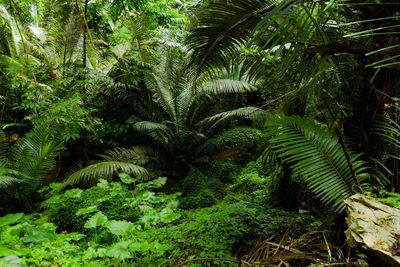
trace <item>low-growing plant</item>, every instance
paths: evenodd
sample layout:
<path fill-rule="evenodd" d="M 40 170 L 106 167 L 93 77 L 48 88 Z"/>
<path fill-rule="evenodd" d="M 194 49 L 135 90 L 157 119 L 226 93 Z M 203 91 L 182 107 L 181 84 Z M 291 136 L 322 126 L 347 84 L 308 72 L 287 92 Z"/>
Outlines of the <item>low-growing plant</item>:
<path fill-rule="evenodd" d="M 102 180 L 95 186 L 85 190 L 76 188 L 67 190 L 63 193 L 55 194 L 42 203 L 42 207 L 47 209 L 44 212 L 52 222 L 56 223 L 61 230 L 83 230 L 86 220 L 91 216 L 93 212 L 101 212 L 111 220 L 124 220 L 135 221 L 140 218 L 142 203 L 140 202 L 143 198 L 144 203 L 153 205 L 152 209 L 157 209 L 163 206 L 165 202 L 176 198 L 179 194 L 166 195 L 161 193 L 157 194 L 150 191 L 161 186 L 165 183 L 166 178 L 159 178 L 145 183 L 141 183 L 125 174 L 120 174 L 120 179 L 125 183 L 117 182 L 109 182 Z M 57 190 L 63 186 L 60 184 L 54 184 L 50 186 Z"/>
<path fill-rule="evenodd" d="M 111 199 L 121 193 L 126 197 L 126 202 L 122 204 L 135 211 L 136 218 L 129 220 L 112 219 L 105 215 L 96 205 L 79 208 L 74 215 L 82 220 L 83 226 L 80 233 L 74 232 L 69 233 L 57 231 L 57 226 L 53 223 L 48 222 L 48 218 L 44 215 L 34 214 L 27 216 L 21 213 L 17 214 L 10 214 L 0 219 L 0 263 L 6 266 L 11 262 L 17 264 L 11 266 L 121 266 L 125 265 L 146 266 L 159 266 L 165 263 L 165 252 L 174 245 L 160 241 L 157 236 L 153 240 L 143 239 L 146 235 L 139 234 L 155 228 L 166 226 L 176 220 L 181 216 L 177 209 L 178 203 L 176 199 L 178 194 L 168 195 L 153 192 L 153 190 L 159 188 L 165 184 L 167 178 L 159 178 L 149 182 L 136 184 L 136 180 L 126 175 L 121 175 L 121 179 L 126 184 L 133 186 L 133 190 L 127 190 L 127 186 L 117 182 L 109 183 L 102 179 L 96 187 L 105 189 L 111 195 L 103 195 L 104 199 Z M 53 196 L 45 203 L 48 207 L 61 206 L 61 200 L 83 197 L 85 190 L 77 189 L 71 189 L 62 194 Z M 116 207 L 111 202 L 110 207 Z M 101 203 L 100 197 L 96 199 Z"/>
<path fill-rule="evenodd" d="M 270 189 L 271 181 L 270 177 L 266 176 L 263 172 L 262 164 L 261 160 L 249 162 L 240 172 L 236 178 L 234 183 L 229 187 L 232 192 L 241 194 L 248 199 L 253 201 L 255 200 L 267 203 Z"/>

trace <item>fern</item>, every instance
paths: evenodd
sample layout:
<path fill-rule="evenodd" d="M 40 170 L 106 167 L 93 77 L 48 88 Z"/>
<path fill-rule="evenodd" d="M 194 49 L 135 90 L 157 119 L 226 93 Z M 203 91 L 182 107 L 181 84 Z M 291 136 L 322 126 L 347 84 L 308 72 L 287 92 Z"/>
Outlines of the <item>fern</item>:
<path fill-rule="evenodd" d="M 145 164 L 150 159 L 143 155 L 141 150 L 134 148 L 131 149 L 117 148 L 116 149 L 108 151 L 103 155 L 99 156 L 104 160 L 99 161 L 71 174 L 64 182 L 65 186 L 78 184 L 81 183 L 91 184 L 102 178 L 111 178 L 114 173 L 123 172 L 128 174 L 137 176 L 143 179 L 148 177 L 148 173 L 146 169 L 138 164 Z"/>
<path fill-rule="evenodd" d="M 338 212 L 343 211 L 345 207 L 344 200 L 355 193 L 360 190 L 359 186 L 369 177 L 364 163 L 358 158 L 361 156 L 348 151 L 344 151 L 337 136 L 330 132 L 326 127 L 303 118 L 295 117 L 276 117 L 270 119 L 267 123 L 267 130 L 270 140 L 271 148 L 282 161 L 290 166 L 293 172 L 301 176 L 311 191 L 315 193 L 323 203 L 332 207 Z M 351 162 L 351 167 L 346 157 L 346 153 L 348 154 Z M 352 174 L 353 169 L 356 177 Z"/>
<path fill-rule="evenodd" d="M 10 147 L 6 139 L 4 132 L 0 131 L 0 189 L 8 194 L 12 198 L 16 199 L 20 203 L 24 205 L 29 204 L 32 193 L 36 191 L 41 184 L 43 177 L 55 166 L 56 162 L 54 159 L 58 154 L 59 150 L 57 139 L 50 139 L 48 129 L 44 128 L 36 128 L 23 138 L 17 141 L 14 145 Z"/>

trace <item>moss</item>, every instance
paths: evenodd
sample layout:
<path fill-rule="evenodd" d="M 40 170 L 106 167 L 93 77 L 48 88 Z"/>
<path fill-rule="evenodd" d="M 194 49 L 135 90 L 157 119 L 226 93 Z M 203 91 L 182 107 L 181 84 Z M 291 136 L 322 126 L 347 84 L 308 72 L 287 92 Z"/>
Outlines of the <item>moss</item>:
<path fill-rule="evenodd" d="M 381 193 L 380 191 L 380 197 L 377 198 L 378 201 L 382 203 L 398 209 L 400 209 L 400 194 L 398 193 L 382 191 Z"/>
<path fill-rule="evenodd" d="M 196 168 L 200 169 L 206 176 L 212 177 L 219 180 L 223 182 L 232 182 L 235 177 L 240 170 L 240 166 L 237 162 L 230 160 L 223 160 L 207 157 L 203 157 L 196 161 L 195 164 Z"/>

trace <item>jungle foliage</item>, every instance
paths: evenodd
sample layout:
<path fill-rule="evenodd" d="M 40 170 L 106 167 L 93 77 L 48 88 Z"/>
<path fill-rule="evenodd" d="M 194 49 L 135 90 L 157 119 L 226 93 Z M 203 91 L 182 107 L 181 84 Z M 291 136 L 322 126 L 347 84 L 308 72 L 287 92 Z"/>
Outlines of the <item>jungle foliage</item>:
<path fill-rule="evenodd" d="M 383 203 L 399 208 L 400 176 L 400 142 L 399 1 L 359 0 L 320 1 L 302 0 L 154 0 L 148 1 L 110 0 L 34 0 L 0 0 L 0 217 L 0 266 L 245 266 L 290 264 L 294 266 L 321 266 L 325 263 L 356 263 L 372 258 L 357 251 L 347 252 L 341 222 L 346 212 L 345 200 L 356 192 L 373 196 Z"/>

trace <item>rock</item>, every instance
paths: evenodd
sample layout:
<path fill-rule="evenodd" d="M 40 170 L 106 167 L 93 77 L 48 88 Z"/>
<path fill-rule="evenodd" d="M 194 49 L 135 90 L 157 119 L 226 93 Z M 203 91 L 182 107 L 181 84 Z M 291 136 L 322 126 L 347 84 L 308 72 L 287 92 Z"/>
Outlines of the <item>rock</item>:
<path fill-rule="evenodd" d="M 360 194 L 356 194 L 346 200 L 348 216 L 347 218 L 348 230 L 345 232 L 348 244 L 354 248 L 362 248 L 376 255 L 385 265 L 380 266 L 400 266 L 400 210 L 380 203 L 372 198 Z"/>

